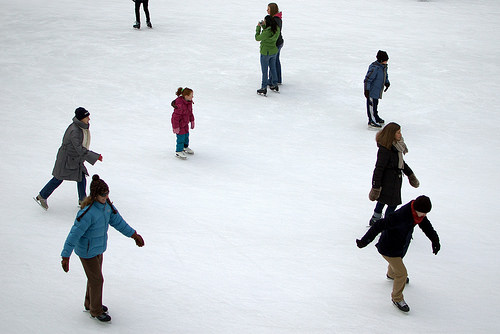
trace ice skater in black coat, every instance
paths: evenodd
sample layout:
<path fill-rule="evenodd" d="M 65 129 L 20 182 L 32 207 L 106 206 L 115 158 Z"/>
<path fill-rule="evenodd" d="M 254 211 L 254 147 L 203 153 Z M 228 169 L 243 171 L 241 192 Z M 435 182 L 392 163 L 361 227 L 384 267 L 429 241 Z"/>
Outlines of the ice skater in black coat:
<path fill-rule="evenodd" d="M 402 260 L 406 253 L 412 238 L 412 234 L 417 224 L 420 228 L 431 241 L 433 254 L 437 254 L 440 249 L 440 245 L 439 238 L 437 233 L 426 216 L 432 207 L 430 199 L 423 195 L 408 203 L 390 215 L 375 222 L 362 238 L 356 240 L 357 246 L 363 248 L 373 241 L 378 234 L 382 233 L 376 246 L 379 252 L 389 264 L 387 272 L 387 277 L 394 280 L 393 289 L 391 295 L 393 303 L 401 310 L 405 312 L 409 312 L 409 308 L 404 299 L 403 292 L 407 279 L 407 270 Z"/>
<path fill-rule="evenodd" d="M 376 140 L 378 148 L 377 159 L 372 179 L 372 188 L 369 194 L 369 199 L 372 201 L 378 200 L 369 223 L 371 225 L 376 221 L 382 217 L 382 213 L 385 205 L 388 205 L 384 215 L 386 216 L 395 211 L 396 207 L 402 203 L 401 196 L 402 178 L 402 174 L 407 175 L 411 186 L 418 188 L 419 182 L 409 165 L 404 161 L 403 157 L 408 151 L 401 133 L 401 128 L 399 124 L 391 122 L 376 134 Z"/>

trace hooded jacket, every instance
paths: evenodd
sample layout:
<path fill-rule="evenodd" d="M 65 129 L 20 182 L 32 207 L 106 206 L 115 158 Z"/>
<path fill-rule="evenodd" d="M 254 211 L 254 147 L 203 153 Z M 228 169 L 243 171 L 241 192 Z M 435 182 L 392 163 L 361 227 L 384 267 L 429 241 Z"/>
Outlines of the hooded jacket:
<path fill-rule="evenodd" d="M 88 175 L 88 172 L 84 164 L 86 160 L 94 166 L 100 155 L 90 150 L 83 145 L 84 137 L 84 131 L 88 132 L 88 137 L 90 137 L 89 130 L 89 124 L 86 124 L 74 117 L 72 124 L 70 124 L 64 134 L 61 146 L 58 151 L 52 174 L 56 179 L 63 180 L 67 180 L 80 182 L 82 179 L 82 173 Z"/>
<path fill-rule="evenodd" d="M 180 129 L 179 135 L 186 134 L 189 132 L 189 123 L 194 121 L 194 117 L 193 113 L 192 108 L 193 101 L 188 101 L 184 99 L 181 94 L 177 99 L 174 100 L 175 107 L 172 114 L 171 121 L 173 129 L 178 128 Z"/>
<path fill-rule="evenodd" d="M 411 241 L 414 228 L 417 225 L 413 217 L 411 203 L 414 201 L 411 201 L 386 217 L 375 222 L 362 238 L 361 240 L 367 244 L 373 241 L 378 234 L 382 233 L 376 246 L 380 254 L 389 257 L 404 257 L 407 251 Z M 437 233 L 426 216 L 418 225 L 427 237 L 434 243 L 440 241 Z"/>
<path fill-rule="evenodd" d="M 96 256 L 105 252 L 107 248 L 107 241 L 108 237 L 107 232 L 110 225 L 124 235 L 130 237 L 134 234 L 135 230 L 128 225 L 118 212 L 114 213 L 112 209 L 108 203 L 103 204 L 97 201 L 95 201 L 87 212 L 83 215 L 88 206 L 80 210 L 77 215 L 77 218 L 81 216 L 80 222 L 76 218 L 66 240 L 61 255 L 63 257 L 69 257 L 74 250 L 77 255 L 82 258 L 91 258 Z"/>
<path fill-rule="evenodd" d="M 385 84 L 390 84 L 388 77 L 387 68 L 387 64 L 382 64 L 375 60 L 369 67 L 366 75 L 364 81 L 364 89 L 370 92 L 369 97 L 375 99 L 382 99 L 383 89 Z"/>

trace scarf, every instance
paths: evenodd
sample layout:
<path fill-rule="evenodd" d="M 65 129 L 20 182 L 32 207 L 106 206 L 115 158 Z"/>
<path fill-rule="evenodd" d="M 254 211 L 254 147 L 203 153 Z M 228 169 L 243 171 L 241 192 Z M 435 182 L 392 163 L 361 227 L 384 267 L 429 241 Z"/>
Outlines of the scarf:
<path fill-rule="evenodd" d="M 83 140 L 82 145 L 88 150 L 90 146 L 90 140 L 91 138 L 89 129 L 83 129 L 82 127 L 83 135 Z"/>
<path fill-rule="evenodd" d="M 404 164 L 403 155 L 409 152 L 408 151 L 408 150 L 403 138 L 402 136 L 401 139 L 399 141 L 395 141 L 393 142 L 393 146 L 397 149 L 398 153 L 399 160 L 398 163 L 398 168 L 400 169 L 404 169 Z"/>
<path fill-rule="evenodd" d="M 415 225 L 419 224 L 424 218 L 424 216 L 420 217 L 417 214 L 414 208 L 414 201 L 412 201 L 411 204 L 411 209 L 414 222 Z"/>

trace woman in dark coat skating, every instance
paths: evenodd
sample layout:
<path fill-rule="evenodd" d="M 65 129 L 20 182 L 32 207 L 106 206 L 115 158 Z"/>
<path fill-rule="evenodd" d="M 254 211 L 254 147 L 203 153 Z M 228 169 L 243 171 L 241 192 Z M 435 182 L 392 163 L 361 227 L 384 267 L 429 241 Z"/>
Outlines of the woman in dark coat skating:
<path fill-rule="evenodd" d="M 372 179 L 372 188 L 369 194 L 369 199 L 377 202 L 372 218 L 370 220 L 370 227 L 376 221 L 382 218 L 382 212 L 386 204 L 387 206 L 385 216 L 395 211 L 396 207 L 402 203 L 401 196 L 402 174 L 406 174 L 412 187 L 419 188 L 419 182 L 412 170 L 404 160 L 402 156 L 408 152 L 401 133 L 401 127 L 397 123 L 391 122 L 385 126 L 382 130 L 377 133 L 376 140 L 378 148 L 377 159 Z"/>

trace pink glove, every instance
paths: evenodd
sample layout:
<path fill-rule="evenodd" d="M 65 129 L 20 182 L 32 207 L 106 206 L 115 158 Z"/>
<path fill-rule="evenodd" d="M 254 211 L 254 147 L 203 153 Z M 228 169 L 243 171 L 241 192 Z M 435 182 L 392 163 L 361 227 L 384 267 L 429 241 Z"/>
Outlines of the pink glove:
<path fill-rule="evenodd" d="M 175 134 L 179 134 L 180 130 L 180 128 L 174 128 L 173 131 Z"/>
<path fill-rule="evenodd" d="M 193 121 L 195 120 L 191 121 L 191 129 L 194 129 L 195 127 L 195 121 Z"/>

